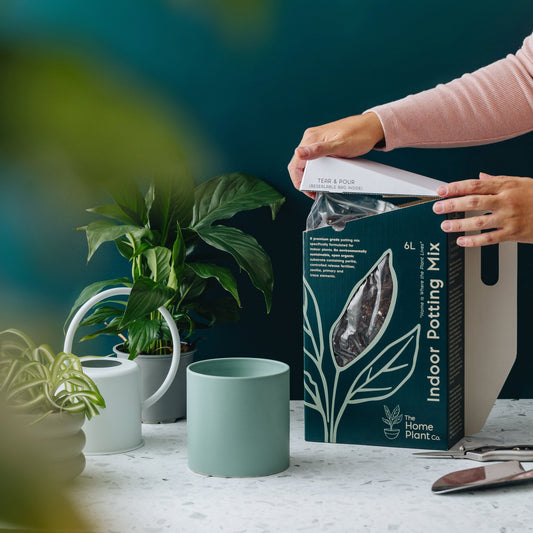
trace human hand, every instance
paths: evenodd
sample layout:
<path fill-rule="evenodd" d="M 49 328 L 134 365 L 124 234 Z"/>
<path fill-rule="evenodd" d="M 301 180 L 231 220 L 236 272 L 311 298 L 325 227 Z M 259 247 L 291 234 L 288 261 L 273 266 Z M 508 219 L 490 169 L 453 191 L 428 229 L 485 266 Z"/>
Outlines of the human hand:
<path fill-rule="evenodd" d="M 494 230 L 483 233 L 458 237 L 457 242 L 460 246 L 471 247 L 488 245 L 506 241 L 513 241 L 527 243 L 533 243 L 533 179 L 525 177 L 496 176 L 480 173 L 479 180 L 474 179 L 455 182 L 443 186 L 437 191 L 440 197 L 446 199 L 436 202 L 433 207 L 434 213 L 443 214 L 457 212 L 480 211 L 487 213 L 467 218 L 443 221 L 441 227 L 446 232 L 465 232 L 485 230 Z"/>
<path fill-rule="evenodd" d="M 384 133 L 378 116 L 372 112 L 349 117 L 317 127 L 313 127 L 306 130 L 299 145 L 295 150 L 294 154 L 288 166 L 289 173 L 294 186 L 299 189 L 302 179 L 306 161 L 323 156 L 330 156 L 350 158 L 362 155 L 368 152 L 384 139 Z M 314 193 L 305 193 L 309 196 L 314 197 Z"/>

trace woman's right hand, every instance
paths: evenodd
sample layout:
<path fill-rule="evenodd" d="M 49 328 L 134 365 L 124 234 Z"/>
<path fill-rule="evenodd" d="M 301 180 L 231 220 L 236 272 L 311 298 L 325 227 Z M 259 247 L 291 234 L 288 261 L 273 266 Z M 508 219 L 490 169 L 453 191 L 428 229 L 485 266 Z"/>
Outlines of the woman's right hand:
<path fill-rule="evenodd" d="M 301 183 L 306 162 L 322 156 L 329 156 L 349 158 L 357 157 L 368 152 L 384 139 L 384 132 L 378 116 L 371 111 L 362 115 L 357 115 L 349 117 L 317 127 L 313 127 L 306 130 L 299 145 L 295 150 L 294 154 L 288 166 L 289 173 L 294 186 L 299 189 Z M 305 193 L 313 197 L 314 193 Z"/>

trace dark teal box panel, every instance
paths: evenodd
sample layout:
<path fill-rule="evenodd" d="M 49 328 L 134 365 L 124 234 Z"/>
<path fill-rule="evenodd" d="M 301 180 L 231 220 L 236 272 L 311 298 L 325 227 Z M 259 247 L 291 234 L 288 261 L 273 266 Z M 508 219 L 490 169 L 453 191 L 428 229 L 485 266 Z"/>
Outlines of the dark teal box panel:
<path fill-rule="evenodd" d="M 304 371 L 305 437 L 311 441 L 378 445 L 432 449 L 447 449 L 464 435 L 464 253 L 440 228 L 441 218 L 432 213 L 432 202 L 426 202 L 349 222 L 341 232 L 329 227 L 306 231 L 303 236 L 304 258 Z"/>

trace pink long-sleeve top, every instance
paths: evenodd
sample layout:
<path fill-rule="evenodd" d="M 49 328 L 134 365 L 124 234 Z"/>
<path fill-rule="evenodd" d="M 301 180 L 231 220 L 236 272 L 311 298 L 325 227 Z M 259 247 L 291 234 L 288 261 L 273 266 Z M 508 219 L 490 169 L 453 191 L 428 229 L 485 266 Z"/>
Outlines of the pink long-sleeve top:
<path fill-rule="evenodd" d="M 385 151 L 401 147 L 439 148 L 469 146 L 493 143 L 533 131 L 533 34 L 525 39 L 519 51 L 474 72 L 445 84 L 441 84 L 432 89 L 368 110 L 376 113 L 380 119 L 385 133 Z"/>

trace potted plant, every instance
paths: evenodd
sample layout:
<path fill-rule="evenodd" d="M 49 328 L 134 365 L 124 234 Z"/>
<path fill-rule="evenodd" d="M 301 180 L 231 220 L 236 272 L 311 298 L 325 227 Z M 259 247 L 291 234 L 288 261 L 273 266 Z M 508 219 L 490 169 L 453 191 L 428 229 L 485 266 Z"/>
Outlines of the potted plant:
<path fill-rule="evenodd" d="M 28 438 L 37 443 L 49 462 L 50 472 L 54 477 L 63 480 L 71 479 L 83 471 L 85 464 L 85 459 L 82 452 L 85 442 L 85 437 L 81 428 L 86 418 L 90 419 L 99 413 L 98 409 L 105 407 L 105 402 L 93 381 L 83 372 L 80 359 L 73 354 L 60 352 L 56 354 L 46 345 L 36 346 L 28 336 L 15 328 L 0 332 L 0 400 L 14 412 L 20 415 L 28 429 Z"/>
<path fill-rule="evenodd" d="M 74 304 L 67 321 L 79 307 L 106 287 L 120 285 L 133 288 L 127 302 L 113 301 L 100 304 L 79 326 L 101 326 L 81 339 L 86 340 L 102 335 L 118 335 L 123 338 L 122 349 L 140 365 L 143 379 L 156 364 L 162 365 L 160 371 L 165 375 L 169 364 L 160 362 L 171 352 L 170 331 L 156 309 L 164 305 L 176 322 L 182 341 L 182 360 L 175 385 L 147 412 L 143 411 L 143 422 L 173 421 L 185 415 L 185 367 L 193 361 L 197 330 L 210 327 L 217 323 L 237 320 L 240 300 L 235 273 L 244 270 L 255 287 L 263 293 L 267 312 L 271 307 L 273 284 L 273 272 L 270 258 L 254 237 L 235 227 L 220 223 L 241 212 L 268 206 L 274 219 L 285 198 L 265 182 L 247 174 L 233 173 L 219 176 L 197 186 L 185 179 L 154 179 L 144 195 L 136 186 L 113 193 L 114 204 L 96 207 L 88 210 L 101 217 L 82 228 L 87 236 L 89 260 L 104 242 L 114 242 L 117 250 L 131 264 L 131 276 L 95 282 L 84 289 Z M 143 395 L 149 394 L 161 383 L 156 381 L 144 386 Z M 165 400 L 170 398 L 174 408 L 165 406 Z"/>

